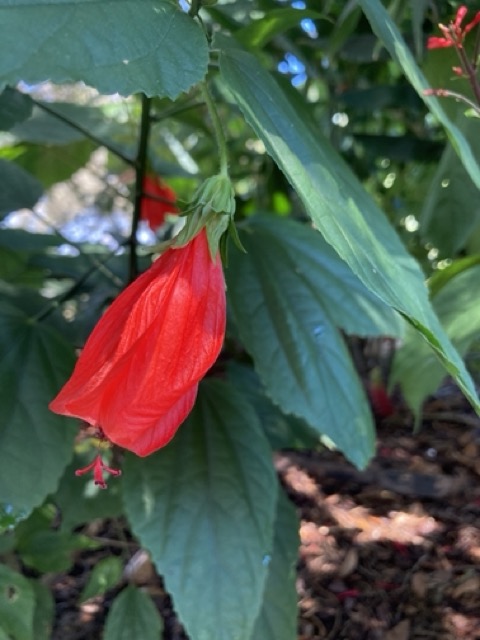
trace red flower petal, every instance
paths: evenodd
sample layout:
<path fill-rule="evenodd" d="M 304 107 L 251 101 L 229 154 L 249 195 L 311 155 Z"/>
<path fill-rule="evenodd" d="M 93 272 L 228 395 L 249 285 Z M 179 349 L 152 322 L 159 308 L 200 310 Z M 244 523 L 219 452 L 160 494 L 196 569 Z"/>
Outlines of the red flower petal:
<path fill-rule="evenodd" d="M 461 28 L 461 24 L 468 11 L 467 7 L 465 5 L 461 5 L 458 9 L 456 15 L 453 25 L 457 28 Z"/>
<path fill-rule="evenodd" d="M 198 383 L 215 361 L 222 346 L 225 329 L 225 288 L 220 256 L 211 261 L 206 234 L 203 229 L 190 243 L 180 249 L 169 249 L 144 273 L 121 293 L 100 319 L 86 343 L 72 375 L 50 406 L 55 412 L 80 418 L 93 425 L 99 425 L 109 440 L 140 455 L 147 455 L 168 442 L 189 412 L 195 400 Z"/>
<path fill-rule="evenodd" d="M 471 22 L 466 25 L 463 31 L 464 35 L 465 35 L 478 24 L 480 23 L 480 10 L 475 16 Z"/>
<path fill-rule="evenodd" d="M 427 44 L 427 48 L 430 49 L 449 47 L 453 46 L 454 44 L 453 40 L 445 38 L 439 37 L 433 37 L 433 36 L 428 38 Z"/>
<path fill-rule="evenodd" d="M 176 199 L 176 194 L 170 187 L 165 184 L 156 176 L 145 176 L 143 183 L 143 189 L 146 195 L 142 198 L 140 218 L 148 223 L 150 227 L 154 231 L 163 224 L 168 213 L 178 213 L 178 209 L 175 205 Z M 156 196 L 159 200 L 148 196 Z"/>

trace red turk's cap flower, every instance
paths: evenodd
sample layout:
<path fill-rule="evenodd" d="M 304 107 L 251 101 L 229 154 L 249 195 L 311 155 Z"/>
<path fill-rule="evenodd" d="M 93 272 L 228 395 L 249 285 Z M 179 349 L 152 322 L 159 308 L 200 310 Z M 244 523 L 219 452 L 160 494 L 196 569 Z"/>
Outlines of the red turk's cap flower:
<path fill-rule="evenodd" d="M 159 177 L 146 175 L 143 181 L 143 190 L 145 194 L 142 199 L 140 215 L 141 219 L 146 221 L 152 230 L 154 231 L 163 224 L 168 213 L 178 214 L 178 209 L 175 205 L 176 199 L 176 194 L 171 188 L 161 181 Z"/>
<path fill-rule="evenodd" d="M 452 21 L 446 26 L 442 24 L 438 25 L 445 37 L 429 37 L 427 44 L 427 48 L 429 49 L 449 47 L 455 46 L 461 48 L 466 35 L 472 29 L 480 22 L 480 11 L 477 12 L 473 20 L 462 28 L 462 23 L 468 11 L 467 7 L 465 5 L 461 5 L 458 9 L 454 21 Z"/>
<path fill-rule="evenodd" d="M 205 230 L 183 247 L 169 249 L 145 272 L 122 292 L 102 316 L 87 341 L 71 377 L 49 406 L 53 412 L 80 418 L 92 425 L 99 425 L 109 440 L 143 457 L 167 444 L 192 408 L 196 397 L 199 382 L 215 361 L 221 349 L 224 337 L 226 318 L 225 287 L 220 255 L 212 261 Z"/>

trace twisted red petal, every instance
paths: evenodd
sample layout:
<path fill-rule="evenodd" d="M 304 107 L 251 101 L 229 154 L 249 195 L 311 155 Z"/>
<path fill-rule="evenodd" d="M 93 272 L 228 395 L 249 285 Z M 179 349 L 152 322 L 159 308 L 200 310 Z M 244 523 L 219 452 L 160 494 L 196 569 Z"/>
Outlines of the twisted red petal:
<path fill-rule="evenodd" d="M 193 406 L 199 381 L 214 363 L 222 347 L 226 318 L 225 288 L 220 256 L 212 262 L 204 229 L 190 242 L 181 248 L 168 250 L 143 274 L 118 296 L 96 325 L 83 350 L 72 375 L 50 406 L 55 412 L 80 418 L 91 424 L 100 424 L 108 440 L 144 456 L 165 445 L 172 437 Z"/>

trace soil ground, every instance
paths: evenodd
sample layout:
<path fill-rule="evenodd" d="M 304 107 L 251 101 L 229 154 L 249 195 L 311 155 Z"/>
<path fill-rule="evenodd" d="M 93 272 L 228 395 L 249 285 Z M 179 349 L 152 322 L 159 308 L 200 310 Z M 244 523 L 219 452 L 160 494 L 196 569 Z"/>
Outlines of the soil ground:
<path fill-rule="evenodd" d="M 480 640 L 480 420 L 474 416 L 463 398 L 451 388 L 427 403 L 419 432 L 412 434 L 412 416 L 400 410 L 379 424 L 377 455 L 365 472 L 359 472 L 340 455 L 329 452 L 283 452 L 275 457 L 277 470 L 288 493 L 297 508 L 301 524 L 297 584 L 299 603 L 298 640 Z M 57 604 L 54 640 L 98 640 L 101 636 L 104 620 L 116 591 L 109 592 L 105 598 L 78 605 L 78 596 L 99 556 L 97 552 L 81 555 L 70 575 L 56 576 L 51 585 Z M 140 551 L 133 572 L 136 581 L 146 586 L 165 619 L 164 640 L 187 640 L 161 581 Z M 102 554 L 118 553 L 125 540 L 115 543 L 115 535 L 108 521 L 100 524 L 98 534 L 112 539 L 112 545 L 102 550 Z"/>

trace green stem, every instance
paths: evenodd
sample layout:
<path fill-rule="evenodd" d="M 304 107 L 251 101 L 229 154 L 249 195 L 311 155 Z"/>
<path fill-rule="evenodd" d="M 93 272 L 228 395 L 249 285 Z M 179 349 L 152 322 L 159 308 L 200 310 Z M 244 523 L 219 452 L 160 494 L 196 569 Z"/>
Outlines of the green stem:
<path fill-rule="evenodd" d="M 54 110 L 49 106 L 32 98 L 34 104 L 41 109 L 64 123 L 80 133 L 100 146 L 102 146 L 129 165 L 134 166 L 136 161 L 124 154 L 114 146 L 108 142 L 98 137 L 87 129 Z"/>
<path fill-rule="evenodd" d="M 130 252 L 129 271 L 129 278 L 130 282 L 134 280 L 138 274 L 137 251 L 137 230 L 140 217 L 143 192 L 143 183 L 146 170 L 148 143 L 151 121 L 150 117 L 151 99 L 142 93 L 142 106 L 139 141 L 135 162 L 136 172 L 135 195 L 133 216 L 130 236 L 129 241 Z"/>
<path fill-rule="evenodd" d="M 201 8 L 201 0 L 191 0 L 190 7 L 188 14 L 189 16 L 194 18 L 197 17 L 199 12 Z"/>
<path fill-rule="evenodd" d="M 219 155 L 220 163 L 220 171 L 222 175 L 228 176 L 228 161 L 227 146 L 223 128 L 214 102 L 211 96 L 206 83 L 204 81 L 201 85 L 202 94 L 209 113 L 212 124 Z"/>

